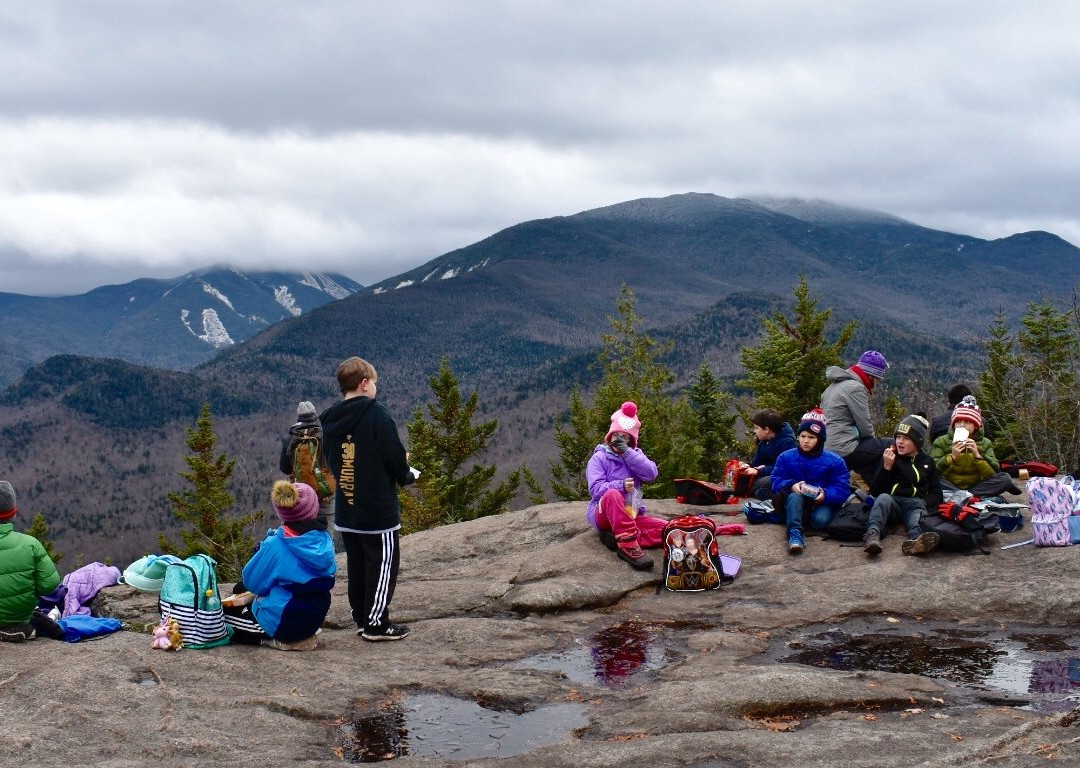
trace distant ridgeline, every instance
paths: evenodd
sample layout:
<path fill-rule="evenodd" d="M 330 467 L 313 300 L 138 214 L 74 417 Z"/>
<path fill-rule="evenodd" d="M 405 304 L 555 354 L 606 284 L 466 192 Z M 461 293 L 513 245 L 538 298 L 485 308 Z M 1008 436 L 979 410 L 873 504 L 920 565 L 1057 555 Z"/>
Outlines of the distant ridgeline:
<path fill-rule="evenodd" d="M 705 359 L 729 385 L 742 375 L 738 351 L 759 339 L 762 317 L 791 307 L 792 291 L 802 274 L 822 309 L 832 308 L 835 324 L 858 318 L 860 326 L 850 353 L 874 347 L 889 356 L 891 392 L 913 383 L 941 388 L 974 375 L 984 358 L 977 342 L 1000 307 L 1015 320 L 1032 300 L 1069 294 L 1080 271 L 1080 250 L 1051 234 L 1035 232 L 992 241 L 927 229 L 888 215 L 805 201 L 738 200 L 689 193 L 519 224 L 368 288 L 331 275 L 333 284 L 352 294 L 334 301 L 328 283 L 299 276 L 252 276 L 224 270 L 105 288 L 69 300 L 0 296 L 0 374 L 12 376 L 26 360 L 32 365 L 23 379 L 0 395 L 0 431 L 18 430 L 23 459 L 0 461 L 0 471 L 36 488 L 30 502 L 44 510 L 64 510 L 66 528 L 74 538 L 82 517 L 102 513 L 106 501 L 82 493 L 75 479 L 39 484 L 32 456 L 48 456 L 53 444 L 79 440 L 78 430 L 89 428 L 102 451 L 119 445 L 134 458 L 126 470 L 153 503 L 178 486 L 184 450 L 183 429 L 193 424 L 202 403 L 209 401 L 223 428 L 223 448 L 239 459 L 251 482 L 248 504 L 263 503 L 262 484 L 276 473 L 278 442 L 299 400 L 312 400 L 320 410 L 339 397 L 333 375 L 340 360 L 357 353 L 379 369 L 379 397 L 404 426 L 414 407 L 430 398 L 429 380 L 446 354 L 465 391 L 479 390 L 483 414 L 515 429 L 515 440 L 499 442 L 504 453 L 484 460 L 520 467 L 526 446 L 537 456 L 552 452 L 552 422 L 574 384 L 587 388 L 597 375 L 592 366 L 624 283 L 635 290 L 637 314 L 658 340 L 675 342 L 668 363 L 683 384 Z M 210 308 L 235 343 L 216 351 L 207 343 Z M 105 482 L 113 468 L 88 455 L 85 471 Z M 167 513 L 157 511 L 145 525 L 167 525 Z M 305 311 L 295 317 L 279 286 Z"/>
<path fill-rule="evenodd" d="M 11 384 L 30 366 L 56 354 L 116 358 L 138 364 L 177 370 L 187 369 L 214 356 L 220 349 L 245 341 L 274 324 L 362 290 L 361 285 L 341 275 L 268 272 L 251 273 L 225 268 L 213 268 L 171 279 L 140 279 L 127 284 L 101 287 L 82 295 L 53 298 L 0 294 L 0 338 L 4 338 L 5 363 L 0 364 L 0 385 Z"/>

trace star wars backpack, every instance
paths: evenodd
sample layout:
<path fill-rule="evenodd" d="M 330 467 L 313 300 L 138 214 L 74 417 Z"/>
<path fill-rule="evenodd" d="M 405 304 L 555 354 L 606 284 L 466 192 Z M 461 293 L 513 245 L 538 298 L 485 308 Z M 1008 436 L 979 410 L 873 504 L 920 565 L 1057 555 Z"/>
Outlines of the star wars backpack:
<path fill-rule="evenodd" d="M 700 591 L 719 588 L 724 581 L 731 581 L 723 573 L 714 520 L 698 515 L 685 515 L 671 519 L 662 530 L 662 541 L 664 549 L 664 583 L 669 591 Z"/>

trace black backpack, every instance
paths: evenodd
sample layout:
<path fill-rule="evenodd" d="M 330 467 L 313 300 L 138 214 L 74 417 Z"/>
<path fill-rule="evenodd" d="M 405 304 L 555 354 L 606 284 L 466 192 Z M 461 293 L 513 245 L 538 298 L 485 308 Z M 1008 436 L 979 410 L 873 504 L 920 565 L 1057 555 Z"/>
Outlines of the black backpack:
<path fill-rule="evenodd" d="M 920 529 L 924 532 L 933 532 L 939 535 L 938 549 L 959 552 L 967 552 L 976 548 L 984 554 L 991 554 L 985 546 L 985 541 L 987 536 L 1000 530 L 999 516 L 994 512 L 982 511 L 970 506 L 962 506 L 952 502 L 941 504 L 936 514 L 924 516 L 920 522 Z"/>
<path fill-rule="evenodd" d="M 871 509 L 858 494 L 852 493 L 844 504 L 834 514 L 832 519 L 826 529 L 829 538 L 844 541 L 862 541 L 867 529 Z"/>

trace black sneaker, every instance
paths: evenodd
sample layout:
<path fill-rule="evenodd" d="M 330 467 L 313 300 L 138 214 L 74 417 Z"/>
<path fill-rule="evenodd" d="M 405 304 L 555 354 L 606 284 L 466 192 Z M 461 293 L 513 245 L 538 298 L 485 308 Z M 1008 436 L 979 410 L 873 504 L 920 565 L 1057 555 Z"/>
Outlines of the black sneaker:
<path fill-rule="evenodd" d="M 599 537 L 604 546 L 613 552 L 617 550 L 617 540 L 613 532 L 609 530 L 598 530 Z"/>
<path fill-rule="evenodd" d="M 31 624 L 38 636 L 41 636 L 56 640 L 63 640 L 65 635 L 64 629 L 56 622 L 40 609 L 36 609 L 31 618 Z"/>
<path fill-rule="evenodd" d="M 367 626 L 358 633 L 362 639 L 373 642 L 380 641 L 402 640 L 410 634 L 410 630 L 407 626 L 391 623 L 375 627 Z"/>
<path fill-rule="evenodd" d="M 27 640 L 34 639 L 36 633 L 33 627 L 28 624 L 14 624 L 0 627 L 0 641 L 16 643 L 21 643 Z"/>

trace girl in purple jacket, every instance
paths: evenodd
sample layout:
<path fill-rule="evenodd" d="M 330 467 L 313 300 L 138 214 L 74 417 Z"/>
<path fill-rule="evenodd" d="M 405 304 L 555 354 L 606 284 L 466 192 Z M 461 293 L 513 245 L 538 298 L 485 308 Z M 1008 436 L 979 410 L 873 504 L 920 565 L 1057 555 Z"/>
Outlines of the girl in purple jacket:
<path fill-rule="evenodd" d="M 637 417 L 637 405 L 628 400 L 612 415 L 610 427 L 603 443 L 596 446 L 588 464 L 586 475 L 591 497 L 587 518 L 598 531 L 602 542 L 635 569 L 646 570 L 652 567 L 654 561 L 644 553 L 643 548 L 660 547 L 662 530 L 667 520 L 650 516 L 641 500 L 641 485 L 657 480 L 657 465 L 637 445 L 641 424 Z"/>

